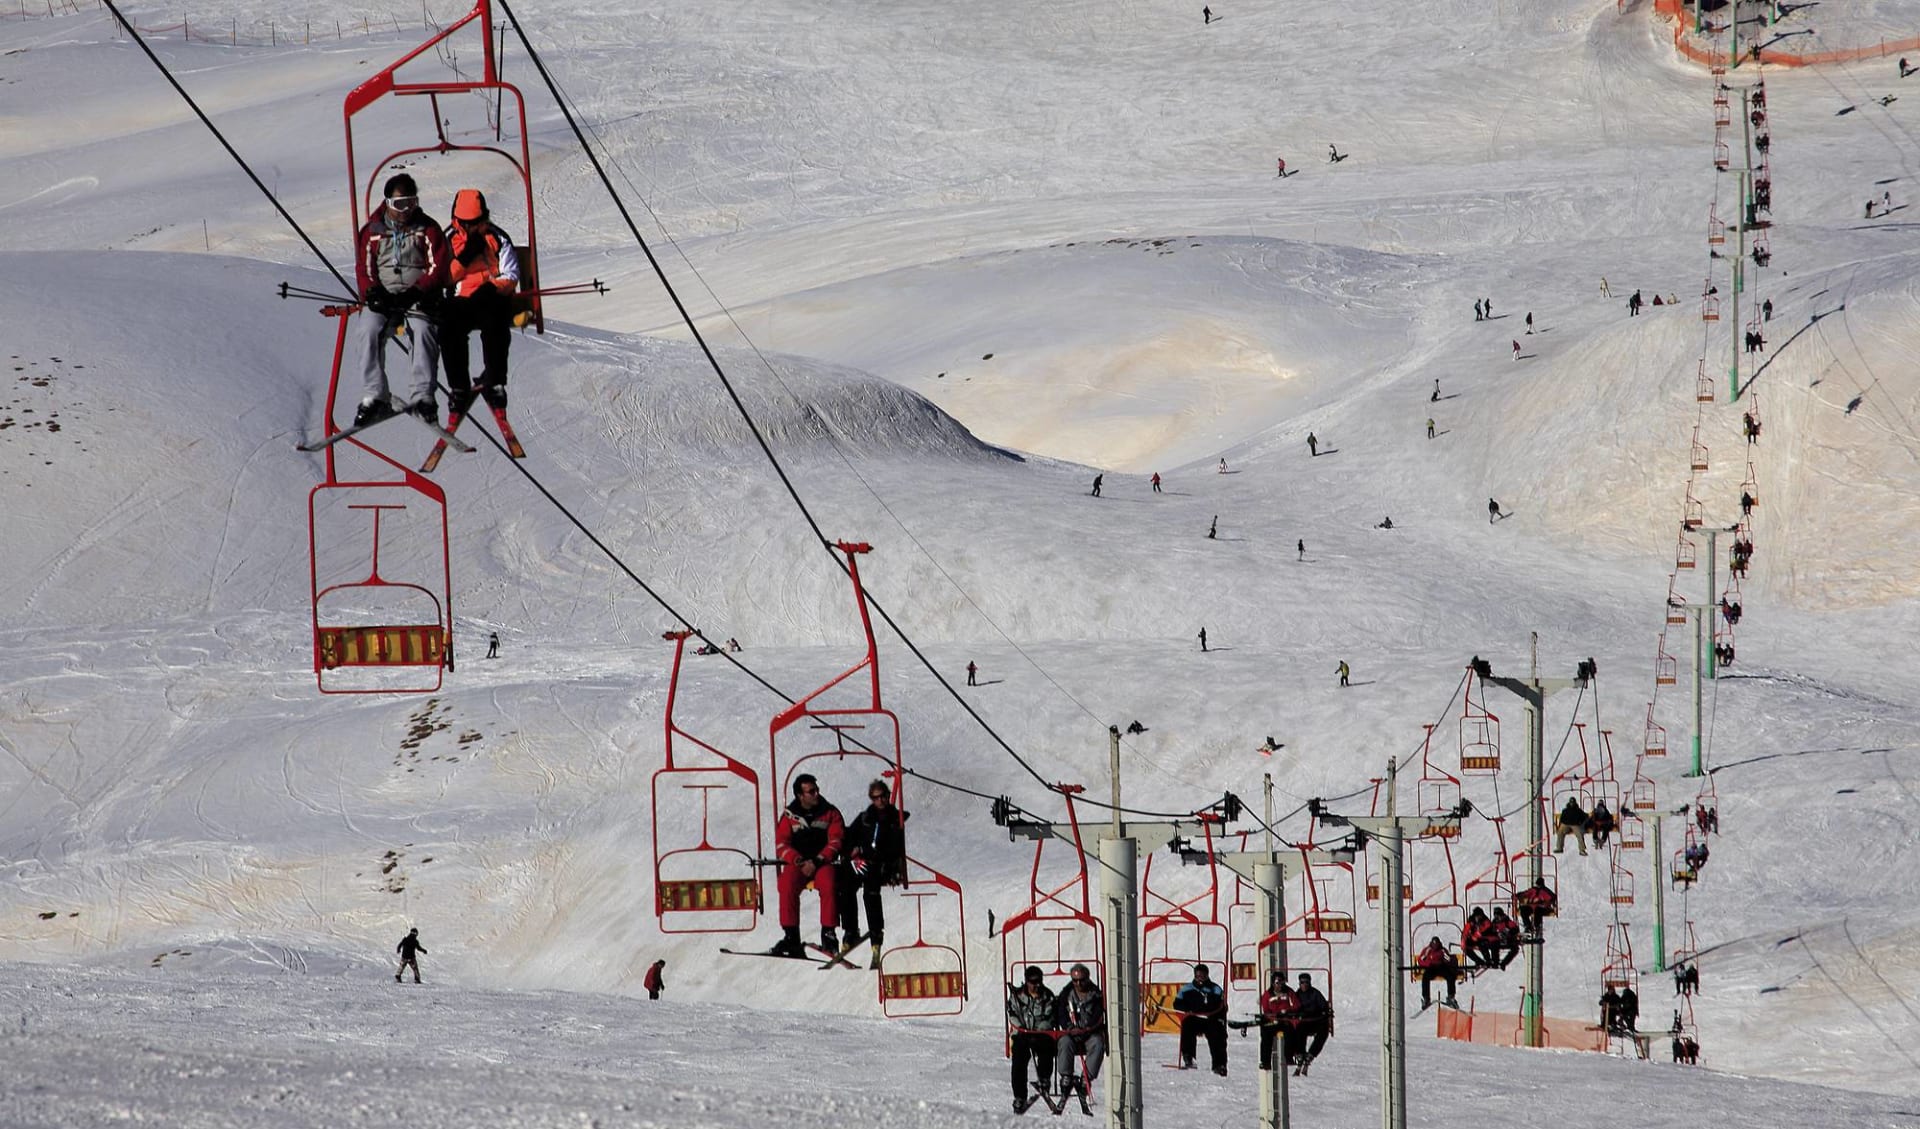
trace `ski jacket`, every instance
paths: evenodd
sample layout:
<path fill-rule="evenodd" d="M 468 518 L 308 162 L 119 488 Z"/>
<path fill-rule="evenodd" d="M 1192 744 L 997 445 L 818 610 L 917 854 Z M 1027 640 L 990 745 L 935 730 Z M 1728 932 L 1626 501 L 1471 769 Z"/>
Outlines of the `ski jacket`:
<path fill-rule="evenodd" d="M 504 294 L 513 294 L 520 280 L 520 267 L 517 253 L 510 239 L 504 231 L 489 221 L 483 219 L 473 222 L 454 220 L 447 233 L 449 254 L 448 277 L 457 297 L 470 297 L 484 285 L 491 285 Z"/>
<path fill-rule="evenodd" d="M 1183 1013 L 1211 1018 L 1224 1015 L 1227 1007 L 1223 989 L 1219 984 L 1210 981 L 1204 984 L 1195 981 L 1184 986 L 1177 992 L 1174 1008 Z"/>
<path fill-rule="evenodd" d="M 665 986 L 660 966 L 656 965 L 650 966 L 643 980 L 643 988 L 652 991 L 663 990 Z"/>
<path fill-rule="evenodd" d="M 1482 941 L 1488 937 L 1490 921 L 1479 909 L 1475 909 L 1463 928 L 1463 940 L 1470 943 Z"/>
<path fill-rule="evenodd" d="M 844 836 L 845 856 L 863 860 L 867 868 L 866 878 L 889 884 L 904 876 L 904 825 L 910 814 L 888 803 L 883 809 L 876 809 L 870 805 L 859 813 L 847 828 Z"/>
<path fill-rule="evenodd" d="M 1451 967 L 1457 967 L 1457 962 L 1451 953 L 1436 940 L 1420 951 L 1416 959 L 1416 966 L 1423 970 L 1437 970 L 1444 971 Z"/>
<path fill-rule="evenodd" d="M 1275 989 L 1271 989 L 1261 995 L 1259 1002 L 1259 1006 L 1262 1017 L 1271 1023 L 1295 1019 L 1298 1011 L 1298 999 L 1290 988 L 1282 986 Z"/>
<path fill-rule="evenodd" d="M 417 940 L 417 936 L 410 933 L 402 939 L 396 946 L 396 951 L 404 958 L 410 959 L 417 953 L 422 953 L 427 951 L 421 943 Z"/>
<path fill-rule="evenodd" d="M 1515 904 L 1518 909 L 1540 914 L 1544 916 L 1554 913 L 1557 908 L 1557 895 L 1548 887 L 1529 887 L 1515 895 Z"/>
<path fill-rule="evenodd" d="M 1584 827 L 1588 822 L 1588 815 L 1580 806 L 1576 798 L 1570 797 L 1559 814 L 1558 821 L 1561 825 L 1569 827 Z"/>
<path fill-rule="evenodd" d="M 357 280 L 363 296 L 376 285 L 395 294 L 416 288 L 424 296 L 437 296 L 447 280 L 448 248 L 444 231 L 436 221 L 417 209 L 406 221 L 396 224 L 383 201 L 374 211 L 357 235 Z"/>
<path fill-rule="evenodd" d="M 1330 1006 L 1325 996 L 1316 988 L 1310 986 L 1302 989 L 1295 989 L 1296 1017 L 1304 1022 L 1316 1022 L 1326 1019 L 1331 1013 Z"/>
<path fill-rule="evenodd" d="M 845 828 L 841 814 L 832 804 L 823 800 L 810 812 L 803 809 L 797 799 L 789 804 L 776 826 L 776 853 L 781 862 L 792 865 L 811 860 L 820 864 L 832 863 L 838 856 L 842 846 Z"/>
<path fill-rule="evenodd" d="M 1053 1030 L 1057 1001 L 1053 992 L 1042 984 L 1037 995 L 1020 988 L 1013 992 L 1008 1003 L 1008 1020 L 1015 1033 L 1049 1033 Z"/>
<path fill-rule="evenodd" d="M 1485 933 L 1486 939 L 1494 944 L 1503 946 L 1517 943 L 1520 932 L 1518 924 L 1510 918 L 1503 916 L 1497 916 L 1489 921 Z"/>
<path fill-rule="evenodd" d="M 1064 1034 L 1083 1035 L 1104 1033 L 1106 1026 L 1104 996 L 1097 987 L 1083 998 L 1070 986 L 1057 997 L 1054 1019 L 1054 1026 Z"/>

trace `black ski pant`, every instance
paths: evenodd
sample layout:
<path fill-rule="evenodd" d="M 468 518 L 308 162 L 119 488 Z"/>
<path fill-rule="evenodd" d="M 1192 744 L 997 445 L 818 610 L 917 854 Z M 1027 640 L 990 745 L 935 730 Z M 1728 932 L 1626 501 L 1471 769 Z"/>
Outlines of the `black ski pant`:
<path fill-rule="evenodd" d="M 396 982 L 400 981 L 405 972 L 411 969 L 416 984 L 421 982 L 419 969 L 416 956 L 409 954 L 402 957 L 400 968 L 396 973 L 395 978 Z"/>
<path fill-rule="evenodd" d="M 1311 1061 L 1321 1053 L 1329 1036 L 1328 1024 L 1323 1020 L 1298 1024 L 1286 1032 L 1284 1047 L 1285 1058 L 1288 1062 Z"/>
<path fill-rule="evenodd" d="M 864 902 L 867 924 L 865 934 L 879 940 L 884 934 L 884 914 L 881 891 L 885 884 L 880 867 L 871 865 L 865 877 L 857 874 L 850 864 L 841 864 L 836 878 L 835 893 L 842 940 L 847 940 L 860 935 L 858 910 Z"/>
<path fill-rule="evenodd" d="M 1032 1063 L 1044 1087 L 1050 1085 L 1056 1053 L 1056 1039 L 1050 1032 L 1020 1032 L 1012 1036 L 1012 1084 L 1014 1097 L 1023 1103 L 1027 1101 L 1029 1089 L 1028 1065 Z"/>
<path fill-rule="evenodd" d="M 1208 1044 L 1213 1070 L 1224 1070 L 1227 1064 L 1227 1029 L 1223 1020 L 1216 1016 L 1189 1015 L 1182 1018 L 1180 1033 L 1180 1055 L 1183 1064 L 1195 1058 L 1198 1038 L 1203 1034 Z"/>
<path fill-rule="evenodd" d="M 1447 1001 L 1453 1001 L 1456 997 L 1456 985 L 1460 974 L 1458 969 L 1426 968 L 1423 973 L 1421 983 L 1422 1007 L 1431 1006 L 1431 985 L 1435 979 L 1445 979 L 1447 987 Z"/>
<path fill-rule="evenodd" d="M 507 361 L 511 340 L 512 301 L 495 287 L 486 284 L 472 295 L 447 300 L 440 312 L 440 355 L 450 391 L 456 396 L 471 392 L 469 335 L 477 330 L 481 336 L 482 366 L 479 381 L 480 391 L 491 407 L 506 408 Z"/>

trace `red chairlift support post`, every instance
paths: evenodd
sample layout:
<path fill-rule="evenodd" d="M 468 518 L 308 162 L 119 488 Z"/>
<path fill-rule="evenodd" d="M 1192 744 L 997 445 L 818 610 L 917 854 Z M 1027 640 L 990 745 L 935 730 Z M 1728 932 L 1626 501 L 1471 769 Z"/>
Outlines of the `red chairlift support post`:
<path fill-rule="evenodd" d="M 676 644 L 663 722 L 665 765 L 652 776 L 655 912 L 663 933 L 735 933 L 753 931 L 764 903 L 762 882 L 755 868 L 764 860 L 763 819 L 758 777 L 750 767 L 680 728 L 675 716 L 687 639 L 695 634 L 690 631 L 668 631 L 662 637 Z M 686 798 L 675 793 L 691 791 L 699 796 L 699 843 L 661 851 L 662 815 Z M 728 803 L 721 844 L 714 843 L 713 815 L 716 795 L 744 798 Z M 690 764 L 678 754 L 682 742 L 694 746 L 709 764 Z M 746 848 L 746 827 L 751 827 L 752 849 Z"/>

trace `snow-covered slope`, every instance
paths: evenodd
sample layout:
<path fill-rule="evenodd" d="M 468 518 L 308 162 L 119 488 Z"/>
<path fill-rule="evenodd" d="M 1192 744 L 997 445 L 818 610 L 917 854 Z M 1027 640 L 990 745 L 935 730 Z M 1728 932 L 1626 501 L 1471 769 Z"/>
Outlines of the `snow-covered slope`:
<path fill-rule="evenodd" d="M 873 542 L 862 579 L 952 681 L 971 659 L 987 681 L 966 699 L 1045 778 L 1105 787 L 1107 724 L 1146 723 L 1123 757 L 1130 799 L 1181 812 L 1274 778 L 1282 813 L 1417 757 L 1424 723 L 1452 734 L 1466 658 L 1524 671 L 1532 631 L 1549 674 L 1593 655 L 1603 675 L 1577 720 L 1614 730 L 1624 776 L 1639 740 L 1694 420 L 1711 140 L 1708 79 L 1672 61 L 1644 6 L 1442 4 L 1426 16 L 1315 2 L 1199 20 L 1182 9 L 993 2 L 963 12 L 925 4 L 868 15 L 732 2 L 638 14 L 576 4 L 518 14 L 681 252 L 665 257 L 750 410 L 827 535 Z M 602 1094 L 623 1066 L 557 1012 L 618 1024 L 627 1003 L 499 989 L 632 994 L 653 958 L 670 958 L 674 996 L 791 1033 L 768 1009 L 871 1015 L 871 979 L 714 955 L 714 938 L 662 936 L 650 912 L 652 804 L 673 619 L 491 451 L 447 460 L 460 669 L 432 699 L 321 699 L 307 670 L 306 497 L 323 464 L 291 448 L 318 425 L 332 324 L 272 288 L 329 282 L 131 46 L 92 16 L 0 23 L 0 78 L 31 106 L 0 133 L 0 301 L 13 386 L 0 407 L 0 860 L 0 959 L 85 965 L 99 998 L 134 995 L 154 953 L 250 946 L 356 977 L 415 922 L 459 1008 L 560 1026 Z M 1708 749 L 1726 825 L 1706 880 L 1683 903 L 1705 950 L 1701 1035 L 1712 1068 L 1912 1094 L 1915 953 L 1912 632 L 1920 626 L 1915 246 L 1903 212 L 1865 224 L 1857 200 L 1920 190 L 1908 100 L 1878 106 L 1887 66 L 1769 75 L 1777 198 L 1769 353 L 1753 379 L 1766 423 L 1739 666 L 1710 688 Z M 790 695 L 814 687 L 859 657 L 850 592 L 644 267 L 550 106 L 534 98 L 546 277 L 612 279 L 610 297 L 554 301 L 549 334 L 515 338 L 512 408 L 537 478 L 674 607 Z M 401 49 L 393 34 L 306 48 L 159 47 L 335 261 L 345 261 L 336 113 L 344 89 Z M 1030 848 L 1009 844 L 978 798 L 910 781 L 916 852 L 967 884 L 974 1000 L 960 1025 L 924 1025 L 920 1064 L 979 1059 L 928 1100 L 968 1103 L 996 1072 L 999 948 L 984 926 L 1023 904 Z M 1057 815 L 1058 809 L 895 640 L 883 637 L 882 680 L 914 769 Z M 1671 1079 L 1585 1058 L 1520 1056 L 1422 1042 L 1437 1109 L 1478 1100 L 1462 1078 L 1511 1073 L 1515 1122 L 1527 1088 L 1637 1090 L 1636 1113 L 1704 1099 Z M 1567 857 L 1548 959 L 1551 1014 L 1589 1014 L 1611 907 L 1604 861 Z M 681 724 L 758 765 L 779 698 L 713 658 L 683 679 Z M 1377 1011 L 1369 919 L 1334 964 L 1341 1021 L 1326 1109 L 1364 1116 Z M 1753 399 L 1708 409 L 1707 510 L 1730 515 L 1745 469 L 1738 419 Z M 270 1027 L 317 989 L 295 976 L 255 1011 L 236 980 L 221 1022 Z M 1651 767 L 1666 800 L 1683 803 L 1687 704 L 1668 690 L 1659 706 L 1677 755 Z M 85 1008 L 61 1006 L 44 1041 L 18 1044 L 43 1073 L 87 1035 Z M 1892 1114 L 1770 1084 L 1751 1108 L 1822 1107 L 1836 1126 Z M 701 1080 L 673 1092 L 743 1121 L 737 1086 Z M 771 1048 L 717 1036 L 698 1061 L 736 1072 Z M 1655 859 L 1637 857 L 1633 934 L 1644 958 Z M 850 1110 L 863 1116 L 937 1072 L 910 1064 Z M 437 199 L 474 168 L 427 158 L 415 169 Z M 886 1030 L 836 1017 L 835 1035 L 880 1056 Z M 297 1091 L 365 1061 L 313 1052 Z M 1629 320 L 1620 300 L 1638 287 L 1684 299 Z M 1512 976 L 1475 983 L 1480 1008 L 1512 1010 Z M 868 772 L 849 764 L 826 784 L 851 809 Z M 149 1038 L 138 1017 L 95 1030 L 110 1048 Z M 1478 821 L 1459 868 L 1479 871 L 1495 831 Z M 185 1053 L 264 1070 L 215 1037 Z M 31 997 L 49 973 L 11 969 L 5 992 Z M 1516 761 L 1520 710 L 1495 699 Z M 1555 699 L 1549 756 L 1575 716 Z M 678 1107 L 654 1094 L 634 1109 L 658 1120 Z M 419 436 L 376 432 L 411 460 Z M 926 1125 L 972 1123 L 941 1106 Z"/>

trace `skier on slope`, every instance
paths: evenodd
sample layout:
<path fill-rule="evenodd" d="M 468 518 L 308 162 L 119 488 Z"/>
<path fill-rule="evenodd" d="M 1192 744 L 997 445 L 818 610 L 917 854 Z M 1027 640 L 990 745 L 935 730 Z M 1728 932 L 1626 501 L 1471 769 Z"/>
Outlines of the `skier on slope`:
<path fill-rule="evenodd" d="M 491 222 L 484 194 L 470 187 L 456 193 L 448 236 L 449 255 L 448 276 L 454 294 L 444 305 L 440 321 L 440 341 L 443 364 L 456 408 L 471 403 L 474 389 L 469 381 L 469 335 L 477 330 L 481 337 L 482 366 L 477 389 L 490 407 L 501 412 L 507 407 L 507 362 L 514 311 L 512 297 L 521 282 L 519 258 L 511 240 L 504 231 Z"/>
<path fill-rule="evenodd" d="M 799 902 L 802 889 L 810 882 L 819 894 L 822 949 L 837 953 L 835 868 L 844 840 L 845 828 L 841 813 L 821 795 L 815 776 L 802 773 L 793 780 L 794 797 L 776 823 L 776 853 L 781 865 L 778 882 L 779 915 L 784 937 L 771 951 L 776 955 L 803 959 L 806 954 L 799 930 Z"/>
<path fill-rule="evenodd" d="M 438 427 L 435 381 L 440 348 L 435 320 L 447 276 L 448 246 L 442 226 L 420 211 L 417 184 L 409 174 L 401 173 L 389 178 L 383 188 L 383 198 L 356 235 L 356 270 L 363 311 L 359 320 L 358 341 L 362 364 L 363 396 L 355 415 L 354 425 L 364 425 L 404 410 Z M 411 334 L 411 379 L 407 400 L 402 404 L 391 396 L 386 371 L 386 342 L 403 327 Z"/>
<path fill-rule="evenodd" d="M 412 927 L 395 947 L 401 961 L 399 970 L 394 975 L 395 982 L 401 982 L 403 973 L 411 968 L 416 985 L 421 983 L 420 972 L 417 961 L 417 955 L 427 951 L 419 941 L 417 927 Z"/>
<path fill-rule="evenodd" d="M 1496 499 L 1489 498 L 1488 503 L 1489 520 L 1490 524 L 1501 517 L 1504 516 Z"/>
<path fill-rule="evenodd" d="M 860 939 L 856 898 L 864 904 L 871 952 L 870 968 L 879 968 L 885 925 L 881 894 L 882 887 L 901 885 L 905 879 L 904 825 L 910 815 L 892 804 L 890 787 L 885 780 L 876 778 L 868 784 L 869 806 L 855 817 L 844 833 L 845 861 L 836 879 L 836 893 L 845 949 L 851 949 Z"/>

